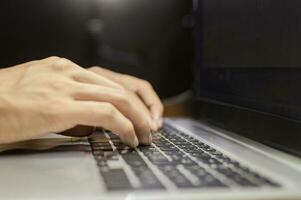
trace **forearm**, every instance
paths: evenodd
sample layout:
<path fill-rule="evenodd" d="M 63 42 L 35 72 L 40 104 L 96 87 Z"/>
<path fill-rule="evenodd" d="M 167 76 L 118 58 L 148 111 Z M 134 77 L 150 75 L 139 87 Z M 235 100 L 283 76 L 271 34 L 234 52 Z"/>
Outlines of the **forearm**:
<path fill-rule="evenodd" d="M 0 95 L 0 144 L 13 142 L 17 140 L 17 137 L 11 128 L 14 127 L 14 122 L 15 124 L 13 117 L 13 111 L 11 108 L 8 95 L 3 92 L 1 92 Z"/>
<path fill-rule="evenodd" d="M 36 138 L 41 132 L 41 128 L 36 125 L 39 123 L 35 123 L 36 121 L 31 120 L 34 119 L 34 115 L 37 115 L 32 108 L 30 108 L 24 99 L 21 95 L 16 99 L 14 94 L 7 92 L 0 92 L 0 114 L 1 112 L 0 119 L 0 144 L 16 142 Z"/>

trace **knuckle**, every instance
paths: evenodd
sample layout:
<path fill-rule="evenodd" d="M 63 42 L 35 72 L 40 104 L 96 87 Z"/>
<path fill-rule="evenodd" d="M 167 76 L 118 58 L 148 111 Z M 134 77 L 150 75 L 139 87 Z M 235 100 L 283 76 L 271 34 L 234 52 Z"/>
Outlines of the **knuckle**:
<path fill-rule="evenodd" d="M 51 56 L 46 59 L 51 60 L 57 60 L 61 58 L 57 56 L 56 56 Z"/>
<path fill-rule="evenodd" d="M 152 88 L 152 87 L 151 83 L 145 80 L 139 80 L 141 81 L 141 85 L 145 88 Z"/>
<path fill-rule="evenodd" d="M 50 65 L 52 69 L 59 71 L 63 71 L 70 68 L 72 66 L 72 62 L 69 60 L 65 58 L 57 58 L 59 59 L 54 59 L 51 65 Z"/>
<path fill-rule="evenodd" d="M 120 106 L 130 106 L 131 104 L 130 102 L 130 98 L 128 92 L 123 89 L 122 89 L 118 91 L 117 97 L 117 101 Z"/>
<path fill-rule="evenodd" d="M 96 66 L 93 66 L 88 69 L 91 71 L 96 72 L 100 70 L 100 68 Z"/>
<path fill-rule="evenodd" d="M 117 100 L 119 105 L 123 107 L 126 107 L 130 105 L 130 100 L 129 102 L 128 98 L 124 97 L 126 96 L 120 95 L 117 97 L 119 99 Z"/>

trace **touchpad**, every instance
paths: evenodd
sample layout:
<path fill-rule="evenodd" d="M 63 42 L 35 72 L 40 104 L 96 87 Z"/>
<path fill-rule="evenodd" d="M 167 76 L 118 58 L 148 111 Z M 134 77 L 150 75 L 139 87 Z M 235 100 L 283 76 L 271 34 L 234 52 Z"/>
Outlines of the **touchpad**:
<path fill-rule="evenodd" d="M 0 194 L 3 199 L 13 199 L 17 198 L 28 199 L 33 199 L 56 198 L 67 197 L 71 199 L 86 199 L 93 196 L 101 195 L 102 189 L 99 172 L 95 161 L 91 152 L 88 151 L 88 146 L 84 149 L 80 149 L 84 146 L 79 144 L 77 147 L 73 145 L 73 149 L 68 146 L 67 151 L 53 148 L 45 150 L 32 149 L 22 150 L 11 150 L 1 153 L 0 166 Z"/>

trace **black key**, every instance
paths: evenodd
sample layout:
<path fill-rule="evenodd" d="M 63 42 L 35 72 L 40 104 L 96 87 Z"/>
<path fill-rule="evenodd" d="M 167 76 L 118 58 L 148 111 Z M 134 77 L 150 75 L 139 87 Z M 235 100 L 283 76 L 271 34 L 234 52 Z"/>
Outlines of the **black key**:
<path fill-rule="evenodd" d="M 181 173 L 177 168 L 171 165 L 167 165 L 169 166 L 159 166 L 159 169 L 174 183 L 177 187 L 182 188 L 189 188 L 194 187 L 190 181 L 182 174 Z"/>
<path fill-rule="evenodd" d="M 182 149 L 191 147 L 192 145 L 190 143 L 187 143 L 178 145 L 177 146 Z"/>
<path fill-rule="evenodd" d="M 201 150 L 197 147 L 191 145 L 191 146 L 183 148 L 182 148 L 185 152 L 190 153 L 200 152 Z"/>
<path fill-rule="evenodd" d="M 206 175 L 207 174 L 209 173 L 203 168 L 197 165 L 192 165 L 190 166 L 186 166 L 185 169 L 189 170 L 191 173 L 198 177 L 202 177 Z"/>
<path fill-rule="evenodd" d="M 94 156 L 100 156 L 104 155 L 104 151 L 100 150 L 93 150 L 92 153 Z"/>
<path fill-rule="evenodd" d="M 199 147 L 203 150 L 206 151 L 210 151 L 212 148 L 210 146 L 206 145 L 202 146 L 204 147 Z"/>
<path fill-rule="evenodd" d="M 181 156 L 181 157 L 186 156 L 184 152 L 183 154 L 183 152 L 179 150 L 180 151 L 169 151 L 163 152 L 167 155 L 170 156 L 174 155 Z"/>
<path fill-rule="evenodd" d="M 162 146 L 158 147 L 161 149 L 159 150 L 166 151 L 179 151 L 177 147 L 173 145 L 168 145 L 170 146 Z"/>
<path fill-rule="evenodd" d="M 168 164 L 170 163 L 168 159 L 163 155 L 159 152 L 155 152 L 150 154 L 145 154 L 145 155 L 153 164 L 157 165 L 161 165 Z"/>
<path fill-rule="evenodd" d="M 200 142 L 199 141 L 199 140 L 195 138 L 191 137 L 192 138 L 188 138 L 187 140 L 192 143 Z"/>
<path fill-rule="evenodd" d="M 157 149 L 141 149 L 139 150 L 145 154 L 151 154 L 156 151 L 157 152 L 158 152 Z"/>
<path fill-rule="evenodd" d="M 108 160 L 118 160 L 120 156 L 118 153 L 118 151 L 114 150 L 116 151 L 105 151 L 104 154 L 104 158 Z"/>
<path fill-rule="evenodd" d="M 170 142 L 178 141 L 179 140 L 184 140 L 180 137 L 175 135 L 170 135 L 172 136 L 168 136 L 165 138 L 169 139 Z"/>
<path fill-rule="evenodd" d="M 209 154 L 213 154 L 217 151 L 215 149 L 211 148 L 207 149 L 206 152 L 208 152 Z"/>
<path fill-rule="evenodd" d="M 229 168 L 222 166 L 220 166 L 215 169 L 220 173 L 224 175 L 238 184 L 244 187 L 253 187 L 257 186 L 256 184 L 251 182 L 251 181 L 244 177 L 240 174 L 236 172 Z"/>
<path fill-rule="evenodd" d="M 120 141 L 112 141 L 113 145 L 115 146 L 124 145 L 124 143 Z"/>
<path fill-rule="evenodd" d="M 210 165 L 219 165 L 223 164 L 219 161 L 211 157 L 212 158 L 202 160 L 203 163 Z"/>
<path fill-rule="evenodd" d="M 216 178 L 211 174 L 207 172 L 204 168 L 200 167 L 197 165 L 193 165 L 191 166 L 186 166 L 185 168 L 198 178 L 199 182 L 198 187 L 228 187 L 228 186 L 224 184 Z"/>
<path fill-rule="evenodd" d="M 152 144 L 150 145 L 140 145 L 139 144 L 138 149 L 142 150 L 145 149 L 156 149 L 154 145 Z"/>
<path fill-rule="evenodd" d="M 185 145 L 189 144 L 186 140 L 180 139 L 181 140 L 172 141 L 172 143 L 178 146 L 179 145 Z"/>
<path fill-rule="evenodd" d="M 208 154 L 201 150 L 197 151 L 199 152 L 195 152 L 188 154 L 194 157 L 200 157 L 209 156 L 210 157 Z"/>
<path fill-rule="evenodd" d="M 92 145 L 92 150 L 95 151 L 99 150 L 104 151 L 113 151 L 113 149 L 111 145 L 96 146 Z"/>
<path fill-rule="evenodd" d="M 182 137 L 188 140 L 190 140 L 195 139 L 195 138 L 186 134 L 183 134 Z"/>
<path fill-rule="evenodd" d="M 138 168 L 133 168 L 133 171 L 140 181 L 140 185 L 141 183 L 140 189 L 164 189 L 164 187 L 160 182 L 158 179 L 150 169 L 148 169 L 146 165 L 145 166 L 137 167 Z"/>
<path fill-rule="evenodd" d="M 198 143 L 193 143 L 200 148 L 208 148 L 209 146 L 202 142 L 196 142 Z"/>
<path fill-rule="evenodd" d="M 117 148 L 115 149 L 120 150 L 128 150 L 132 148 L 126 145 L 120 145 L 115 147 Z"/>
<path fill-rule="evenodd" d="M 170 136 L 170 132 L 169 134 L 166 130 L 162 130 L 161 132 L 160 130 L 161 135 L 165 137 Z"/>
<path fill-rule="evenodd" d="M 119 136 L 115 134 L 111 133 L 113 132 L 107 131 L 105 132 L 109 135 L 110 139 L 119 139 Z"/>
<path fill-rule="evenodd" d="M 182 158 L 180 161 L 180 164 L 185 165 L 191 165 L 195 163 L 193 160 L 188 157 L 184 158 L 186 157 Z"/>
<path fill-rule="evenodd" d="M 221 154 L 223 155 L 219 155 L 215 157 L 225 163 L 231 163 L 231 159 L 225 155 Z"/>
<path fill-rule="evenodd" d="M 110 146 L 112 145 L 108 142 L 110 141 L 104 141 L 100 142 L 93 142 L 92 141 L 91 146 L 99 147 L 97 146 Z"/>
<path fill-rule="evenodd" d="M 223 155 L 221 152 L 217 151 L 210 153 L 215 156 L 219 156 Z"/>
<path fill-rule="evenodd" d="M 121 153 L 122 158 L 126 161 L 125 162 L 132 167 L 135 167 L 146 166 L 145 162 L 144 161 L 139 155 L 136 151 L 129 151 L 126 153 Z"/>
<path fill-rule="evenodd" d="M 153 173 L 154 172 L 150 171 L 148 167 L 144 161 L 136 151 L 122 151 L 121 153 L 123 158 L 127 164 L 131 166 L 131 168 L 135 174 L 136 174 L 140 181 L 142 189 L 165 189 L 157 178 Z"/>
<path fill-rule="evenodd" d="M 118 152 L 114 151 L 110 152 L 104 151 L 100 152 L 102 153 L 94 154 L 95 161 L 96 160 L 99 167 L 103 167 L 103 166 L 107 167 L 107 161 L 110 160 L 110 161 L 113 160 L 118 160 L 119 158 Z"/>
<path fill-rule="evenodd" d="M 104 181 L 107 188 L 107 190 L 128 190 L 132 189 L 132 187 L 126 174 L 123 169 L 110 169 L 108 170 L 100 170 L 102 176 Z"/>
<path fill-rule="evenodd" d="M 169 158 L 171 158 L 173 163 L 182 163 L 180 162 L 183 158 L 183 155 L 185 154 L 181 155 L 173 154 L 169 156 L 171 157 Z"/>
<path fill-rule="evenodd" d="M 153 139 L 153 143 L 156 143 L 154 144 L 159 143 L 169 142 L 167 140 L 161 137 L 157 139 Z"/>

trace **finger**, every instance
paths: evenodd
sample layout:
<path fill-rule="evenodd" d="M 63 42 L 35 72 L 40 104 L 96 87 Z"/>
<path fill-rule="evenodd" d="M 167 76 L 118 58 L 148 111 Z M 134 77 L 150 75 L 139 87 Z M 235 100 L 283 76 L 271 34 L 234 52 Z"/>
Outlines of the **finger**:
<path fill-rule="evenodd" d="M 153 88 L 148 82 L 144 81 L 140 81 L 141 83 L 138 82 L 136 85 L 137 86 L 136 91 L 137 93 L 149 108 L 153 118 L 157 123 L 157 124 L 160 128 L 162 125 L 163 106 L 160 100 L 160 99 L 156 93 Z"/>
<path fill-rule="evenodd" d="M 76 73 L 72 76 L 73 80 L 78 81 L 76 82 L 87 83 L 92 84 L 105 86 L 120 89 L 122 89 L 122 86 L 121 86 L 113 81 L 112 81 L 107 78 L 96 74 L 87 70 L 83 70 L 78 73 Z"/>
<path fill-rule="evenodd" d="M 118 90 L 118 89 L 89 84 L 78 84 L 76 89 L 73 94 L 74 99 L 82 101 L 89 101 L 108 102 L 112 104 L 126 117 L 132 122 L 136 131 L 136 135 L 137 135 L 140 143 L 146 145 L 151 143 L 150 132 L 151 134 L 151 127 L 152 119 L 150 118 L 149 111 L 137 96 L 131 93 L 124 90 Z"/>
<path fill-rule="evenodd" d="M 136 147 L 138 144 L 138 140 L 136 136 L 134 128 L 132 123 L 111 104 L 102 102 L 80 101 L 76 101 L 72 107 L 72 111 L 70 112 L 68 117 L 72 119 L 75 123 L 75 124 L 95 127 L 95 126 L 104 128 L 113 132 L 119 135 L 120 139 L 126 144 L 132 147 Z"/>
<path fill-rule="evenodd" d="M 156 122 L 159 127 L 163 126 L 162 125 L 163 106 L 158 96 L 151 85 L 146 81 L 127 75 L 123 75 L 100 67 L 92 67 L 88 69 L 93 72 L 109 78 L 110 79 L 129 89 L 138 94 L 150 110 L 151 114 L 153 118 Z"/>

